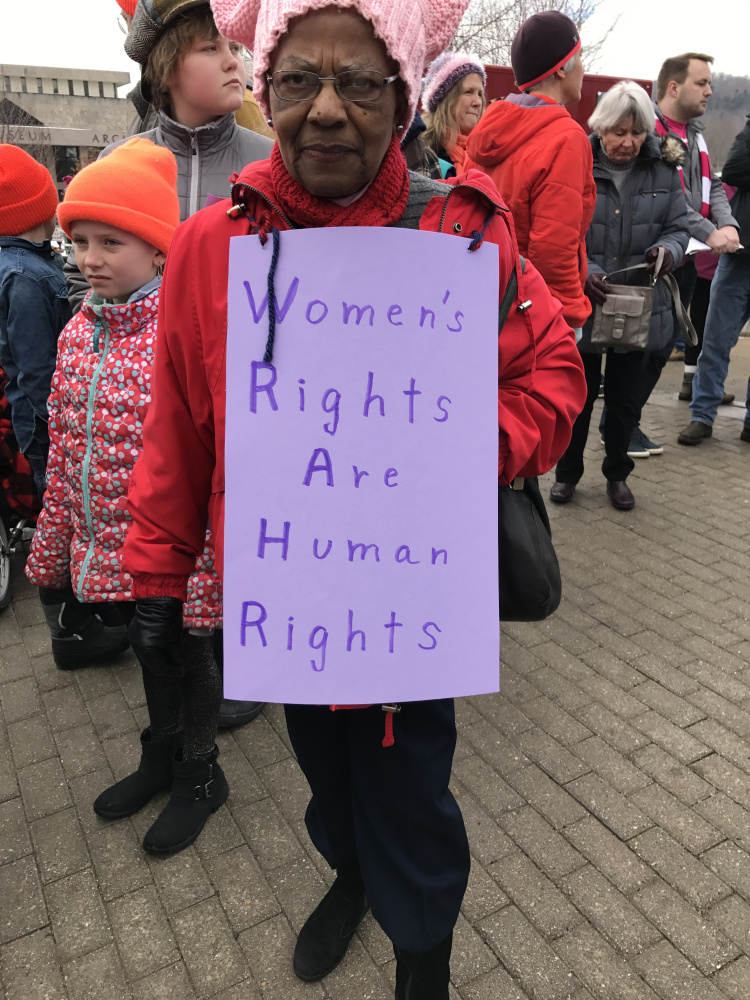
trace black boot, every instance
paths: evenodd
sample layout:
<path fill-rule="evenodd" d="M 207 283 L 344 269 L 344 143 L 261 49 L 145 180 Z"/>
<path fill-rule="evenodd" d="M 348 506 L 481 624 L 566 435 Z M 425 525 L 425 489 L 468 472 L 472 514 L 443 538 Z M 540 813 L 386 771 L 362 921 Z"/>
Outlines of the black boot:
<path fill-rule="evenodd" d="M 210 815 L 226 802 L 229 792 L 229 787 L 222 769 L 216 761 L 219 751 L 215 745 L 209 759 L 182 760 L 179 750 L 173 762 L 174 774 L 170 799 L 163 811 L 144 836 L 143 847 L 152 854 L 165 854 L 180 851 L 196 840 Z"/>
<path fill-rule="evenodd" d="M 173 763 L 176 750 L 181 746 L 183 737 L 182 732 L 162 741 L 151 741 L 150 729 L 145 729 L 140 737 L 142 750 L 141 759 L 137 770 L 100 794 L 94 802 L 94 811 L 100 816 L 107 819 L 117 819 L 129 816 L 143 808 L 152 797 L 158 793 L 170 789 L 173 781 Z"/>
<path fill-rule="evenodd" d="M 425 954 L 414 954 L 394 946 L 394 953 L 397 959 L 395 1000 L 449 1000 L 450 962 L 453 933 Z"/>
<path fill-rule="evenodd" d="M 222 698 L 219 710 L 218 723 L 218 729 L 234 728 L 248 723 L 259 715 L 265 706 L 263 702 L 241 700 Z M 223 629 L 217 629 L 214 633 L 213 647 L 215 660 L 221 672 L 223 682 Z"/>
<path fill-rule="evenodd" d="M 218 728 L 223 729 L 240 726 L 250 722 L 260 714 L 265 706 L 264 702 L 234 700 L 223 698 L 220 705 L 218 721 Z"/>
<path fill-rule="evenodd" d="M 129 645 L 126 625 L 122 622 L 108 627 L 97 613 L 97 604 L 81 604 L 69 586 L 62 590 L 40 588 L 39 593 L 47 624 L 50 630 L 53 657 L 58 668 L 66 670 L 109 659 L 125 651 Z"/>
<path fill-rule="evenodd" d="M 329 891 L 307 920 L 298 937 L 294 953 L 293 966 L 295 974 L 305 982 L 315 982 L 323 978 L 335 968 L 344 957 L 353 934 L 369 908 L 358 860 L 356 858 L 337 869 L 337 877 Z"/>

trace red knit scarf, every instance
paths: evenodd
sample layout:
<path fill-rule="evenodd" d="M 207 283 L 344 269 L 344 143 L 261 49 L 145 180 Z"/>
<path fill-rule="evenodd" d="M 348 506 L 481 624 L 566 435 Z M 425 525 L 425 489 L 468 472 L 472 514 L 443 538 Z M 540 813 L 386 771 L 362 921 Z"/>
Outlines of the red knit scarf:
<path fill-rule="evenodd" d="M 293 222 L 307 228 L 354 226 L 367 226 L 380 227 L 390 225 L 402 217 L 406 206 L 409 190 L 408 170 L 400 146 L 400 136 L 394 136 L 375 179 L 362 197 L 347 207 L 339 206 L 331 200 L 312 195 L 289 174 L 276 143 L 271 154 L 271 176 L 277 205 Z"/>

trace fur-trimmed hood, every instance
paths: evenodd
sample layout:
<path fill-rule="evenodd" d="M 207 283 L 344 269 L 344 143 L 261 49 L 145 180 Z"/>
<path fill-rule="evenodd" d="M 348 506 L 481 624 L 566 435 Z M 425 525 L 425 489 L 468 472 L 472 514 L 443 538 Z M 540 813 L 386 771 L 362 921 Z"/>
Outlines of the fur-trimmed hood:
<path fill-rule="evenodd" d="M 660 139 L 661 155 L 663 160 L 668 163 L 676 167 L 683 166 L 686 156 L 687 151 L 683 142 L 669 134 Z"/>

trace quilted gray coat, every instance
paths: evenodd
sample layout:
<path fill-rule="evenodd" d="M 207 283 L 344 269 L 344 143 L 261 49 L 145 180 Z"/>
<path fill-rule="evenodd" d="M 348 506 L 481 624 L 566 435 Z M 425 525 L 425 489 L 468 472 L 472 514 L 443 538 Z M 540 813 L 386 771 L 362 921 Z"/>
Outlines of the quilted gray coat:
<path fill-rule="evenodd" d="M 229 176 L 251 162 L 269 158 L 273 144 L 272 140 L 237 125 L 231 113 L 196 129 L 189 129 L 173 120 L 160 110 L 156 127 L 139 135 L 172 151 L 177 161 L 177 189 L 179 198 L 181 222 L 205 206 L 208 195 L 223 198 L 230 196 L 231 186 Z M 64 268 L 68 287 L 69 301 L 74 312 L 78 310 L 89 288 L 75 264 L 72 251 Z M 105 148 L 99 156 L 105 156 L 128 139 L 124 139 Z"/>
<path fill-rule="evenodd" d="M 644 261 L 646 252 L 653 247 L 662 246 L 669 250 L 676 266 L 682 261 L 689 239 L 687 208 L 677 168 L 662 160 L 659 140 L 650 133 L 646 138 L 621 193 L 599 161 L 601 146 L 599 136 L 593 133 L 590 137 L 594 161 L 593 171 L 597 189 L 597 197 L 593 218 L 586 235 L 589 273 L 613 274 L 613 283 L 644 285 L 650 280 L 643 270 L 624 275 L 613 272 Z M 675 320 L 671 295 L 663 282 L 657 282 L 649 336 L 648 350 L 655 350 L 665 346 L 671 339 Z M 602 347 L 591 345 L 590 332 L 594 313 L 583 328 L 583 336 L 578 346 L 582 353 L 602 353 Z"/>

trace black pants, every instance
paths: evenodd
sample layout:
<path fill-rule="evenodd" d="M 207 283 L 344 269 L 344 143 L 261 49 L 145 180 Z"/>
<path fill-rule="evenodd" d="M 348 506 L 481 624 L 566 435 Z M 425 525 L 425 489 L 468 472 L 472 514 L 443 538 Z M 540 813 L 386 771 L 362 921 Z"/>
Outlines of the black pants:
<path fill-rule="evenodd" d="M 307 830 L 316 847 L 334 869 L 358 856 L 372 912 L 395 946 L 421 955 L 435 946 L 453 930 L 467 885 L 470 865 L 468 842 L 461 813 L 449 787 L 456 735 L 453 699 L 406 703 L 393 719 L 394 746 L 382 746 L 386 714 L 380 706 L 332 711 L 327 707 L 286 705 L 286 718 L 292 745 L 313 793 L 306 815 Z"/>
<path fill-rule="evenodd" d="M 216 739 L 221 688 L 221 667 L 223 663 L 223 632 L 217 629 L 208 648 L 190 644 L 190 638 L 186 637 L 186 667 L 183 677 L 156 676 L 141 663 L 141 670 L 149 717 L 149 726 L 155 739 L 166 739 L 184 729 L 183 753 L 186 760 L 205 756 L 211 753 Z M 106 609 L 110 615 L 116 610 L 125 624 L 129 625 L 135 614 L 136 602 L 117 602 L 113 609 Z M 98 612 L 102 605 L 92 605 Z M 114 622 L 105 620 L 106 625 Z"/>
<path fill-rule="evenodd" d="M 685 355 L 685 366 L 696 366 L 702 348 L 704 328 L 710 299 L 712 280 L 705 278 L 697 277 L 690 307 L 691 320 L 697 335 L 698 343 L 694 346 L 686 342 Z"/>
<path fill-rule="evenodd" d="M 644 356 L 639 389 L 639 413 L 648 400 L 659 379 L 664 366 L 667 362 L 680 333 L 679 327 L 675 318 L 673 335 L 668 344 L 658 350 L 646 352 Z M 675 271 L 674 275 L 679 289 L 681 301 L 686 309 L 690 306 L 695 289 L 697 278 L 696 265 L 691 257 Z"/>
<path fill-rule="evenodd" d="M 615 353 L 611 348 L 607 353 L 604 380 L 604 393 L 605 409 L 603 431 L 605 455 L 602 465 L 602 473 L 608 481 L 624 481 L 635 466 L 627 454 L 631 434 L 639 419 L 638 391 L 643 356 L 642 352 Z M 574 425 L 570 445 L 556 466 L 556 481 L 576 484 L 584 473 L 583 455 L 587 440 L 593 406 L 599 392 L 602 354 L 582 353 L 587 386 L 586 402 Z"/>

